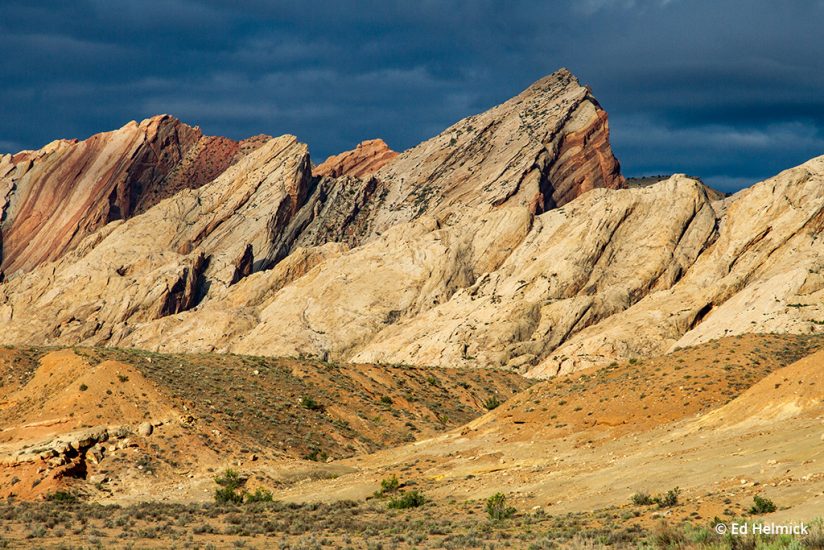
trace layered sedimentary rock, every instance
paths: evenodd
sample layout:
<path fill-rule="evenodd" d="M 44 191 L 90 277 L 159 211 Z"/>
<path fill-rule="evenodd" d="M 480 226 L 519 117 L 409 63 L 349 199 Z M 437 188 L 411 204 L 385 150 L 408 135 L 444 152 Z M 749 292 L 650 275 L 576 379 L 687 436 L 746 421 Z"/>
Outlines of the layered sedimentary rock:
<path fill-rule="evenodd" d="M 643 357 L 725 335 L 752 332 L 822 332 L 822 269 L 821 217 L 824 210 L 824 161 L 823 157 L 772 179 L 719 205 L 702 184 L 681 175 L 647 188 L 616 191 L 594 190 L 560 208 L 534 217 L 526 207 L 499 208 L 485 215 L 426 216 L 396 226 L 370 242 L 351 249 L 344 244 L 299 249 L 273 269 L 254 274 L 194 310 L 139 325 L 121 344 L 169 351 L 212 350 L 279 355 L 322 355 L 351 360 L 448 366 L 516 368 L 538 378 L 631 357 Z"/>
<path fill-rule="evenodd" d="M 328 208 L 321 196 L 302 218 L 304 224 L 311 222 L 310 233 L 331 234 L 355 247 L 376 238 L 393 226 L 414 220 L 424 215 L 443 216 L 470 208 L 479 216 L 499 207 L 524 207 L 537 214 L 562 204 L 593 188 L 621 188 L 624 183 L 618 163 L 609 147 L 606 115 L 588 89 L 565 69 L 540 80 L 514 98 L 483 113 L 463 119 L 433 138 L 395 157 L 368 177 L 341 181 L 341 190 L 334 181 L 326 183 L 324 193 L 334 201 L 331 211 L 338 213 L 332 217 L 315 214 Z M 323 240 L 316 237 L 300 239 L 302 245 L 322 244 Z"/>
<path fill-rule="evenodd" d="M 366 177 L 313 175 L 307 148 L 290 136 L 267 140 L 208 183 L 185 189 L 125 220 L 114 221 L 89 234 L 55 262 L 41 264 L 0 286 L 0 342 L 15 344 L 101 344 L 175 351 L 222 351 L 276 355 L 315 355 L 346 360 L 448 366 L 512 368 L 541 377 L 631 357 L 642 357 L 735 332 L 811 332 L 824 330 L 824 240 L 824 156 L 722 201 L 699 182 L 680 174 L 646 188 L 626 189 L 609 146 L 606 117 L 589 91 L 565 71 L 558 71 L 502 105 L 459 122 L 436 137 L 397 156 Z"/>
<path fill-rule="evenodd" d="M 83 342 L 91 344 L 119 342 L 137 324 L 184 311 L 196 306 L 209 293 L 237 282 L 239 272 L 247 272 L 251 251 L 266 256 L 274 245 L 273 234 L 279 234 L 304 200 L 311 180 L 308 150 L 291 135 L 269 141 L 231 167 L 213 182 L 197 189 L 182 191 L 129 220 L 112 222 L 88 237 L 58 261 L 41 265 L 25 275 L 12 278 L 0 287 L 0 328 L 4 341 L 29 342 Z"/>
<path fill-rule="evenodd" d="M 58 140 L 39 150 L 0 157 L 0 271 L 8 277 L 21 270 L 27 271 L 44 262 L 57 259 L 76 246 L 82 239 L 109 222 L 122 219 L 144 212 L 160 201 L 184 189 L 197 188 L 212 180 L 249 152 L 257 148 L 266 139 L 258 137 L 240 143 L 226 138 L 205 136 L 200 131 L 165 114 L 138 123 L 132 122 L 118 130 L 95 135 L 85 141 Z"/>
<path fill-rule="evenodd" d="M 311 177 L 307 152 L 289 136 L 268 142 L 208 184 L 201 181 L 131 218 L 146 202 L 119 192 L 114 194 L 119 210 L 100 219 L 127 218 L 126 223 L 112 222 L 82 241 L 71 255 L 4 286 L 0 320 L 9 323 L 6 340 L 156 345 L 163 332 L 160 319 L 206 309 L 226 298 L 243 303 L 244 279 L 304 251 L 353 249 L 355 257 L 324 267 L 316 291 L 337 292 L 336 286 L 323 281 L 344 269 L 364 287 L 375 287 L 373 277 L 396 277 L 398 284 L 386 297 L 375 295 L 368 316 L 357 312 L 365 302 L 354 292 L 353 310 L 364 327 L 345 329 L 351 312 L 325 320 L 340 337 L 306 338 L 295 332 L 295 345 L 271 343 L 271 349 L 287 353 L 296 346 L 310 353 L 339 353 L 363 344 L 384 326 L 434 307 L 500 264 L 527 234 L 534 213 L 594 186 L 617 187 L 623 183 L 607 143 L 605 118 L 587 89 L 564 70 L 542 80 L 512 100 L 481 115 L 466 119 L 429 141 L 386 163 L 373 177 Z M 263 292 L 275 305 L 253 298 L 253 313 L 245 312 L 248 336 L 238 339 L 233 323 L 231 347 L 220 339 L 229 335 L 214 334 L 210 346 L 251 349 L 255 340 L 266 340 L 271 326 L 286 326 L 276 319 L 281 299 L 295 312 L 294 304 L 276 295 L 290 290 L 303 301 L 311 271 L 277 292 Z M 117 132 L 101 143 L 126 139 L 137 150 L 163 127 L 177 128 L 180 124 L 162 116 Z M 173 189 L 179 171 L 197 162 L 170 161 L 164 177 L 151 179 Z M 361 270 L 358 263 L 379 262 L 387 269 Z M 325 258 L 327 253 L 308 252 L 308 258 Z M 39 302 L 34 314 L 24 305 Z M 142 182 L 138 189 L 158 189 Z M 201 139 L 195 132 L 185 143 Z M 52 292 L 44 292 L 44 278 Z M 267 284 L 279 285 L 279 276 Z"/>
<path fill-rule="evenodd" d="M 531 372 L 535 375 L 543 376 L 605 362 L 614 357 L 639 357 L 730 335 L 758 332 L 814 333 L 824 330 L 824 241 L 820 238 L 824 227 L 824 157 L 818 157 L 741 192 L 726 201 L 713 241 L 672 288 L 650 293 L 636 305 L 619 315 L 615 315 L 569 339 Z"/>
<path fill-rule="evenodd" d="M 421 361 L 435 364 L 488 365 L 527 368 L 547 358 L 552 351 L 582 330 L 629 308 L 649 294 L 672 287 L 714 238 L 716 218 L 702 185 L 683 177 L 644 191 L 592 191 L 563 207 L 536 217 L 531 232 L 496 270 L 488 272 L 473 285 L 456 294 L 451 300 L 419 316 L 386 329 L 352 358 L 357 361 L 368 360 L 395 362 Z"/>
<path fill-rule="evenodd" d="M 314 168 L 313 174 L 317 176 L 326 176 L 330 177 L 351 176 L 361 178 L 365 178 L 372 175 L 379 169 L 398 155 L 395 151 L 391 150 L 382 139 L 374 139 L 359 143 L 355 149 L 331 156 Z"/>

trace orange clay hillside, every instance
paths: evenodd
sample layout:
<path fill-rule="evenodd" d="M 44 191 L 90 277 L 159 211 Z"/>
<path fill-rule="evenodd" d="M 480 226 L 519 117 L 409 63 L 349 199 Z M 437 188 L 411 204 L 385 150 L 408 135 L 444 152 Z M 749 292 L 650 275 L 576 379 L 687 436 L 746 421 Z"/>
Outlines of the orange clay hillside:
<path fill-rule="evenodd" d="M 757 386 L 743 395 L 749 395 L 778 378 L 803 384 L 810 376 L 800 376 L 804 370 L 809 371 L 821 357 L 820 353 L 803 360 L 799 364 L 774 372 L 824 344 L 824 336 L 794 337 L 775 335 L 746 335 L 711 342 L 702 346 L 680 350 L 667 355 L 643 360 L 635 360 L 598 369 L 590 369 L 542 382 L 520 394 L 496 411 L 471 423 L 466 429 L 506 431 L 512 429 L 511 439 L 534 438 L 537 429 L 543 437 L 574 437 L 580 441 L 599 440 L 629 433 L 645 431 L 674 421 L 707 413 L 733 400 L 737 403 L 742 392 L 757 382 Z M 800 385 L 809 392 L 824 391 L 824 386 Z M 750 398 L 759 410 L 763 405 L 759 400 Z"/>
<path fill-rule="evenodd" d="M 639 491 L 660 494 L 679 485 L 683 492 L 680 505 L 666 512 L 675 520 L 740 515 L 747 510 L 753 495 L 763 492 L 811 520 L 824 492 L 824 476 L 819 472 L 824 450 L 819 443 L 822 431 L 824 386 L 820 381 L 822 337 L 814 336 L 747 335 L 727 338 L 644 361 L 633 361 L 555 378 L 535 385 L 493 411 L 463 427 L 423 442 L 342 461 L 358 471 L 332 480 L 286 490 L 285 498 L 306 502 L 321 491 L 326 499 L 365 498 L 381 480 L 396 474 L 399 479 L 413 481 L 416 487 L 437 501 L 477 500 L 502 491 L 519 510 L 538 508 L 552 515 L 586 511 L 605 506 L 627 506 L 631 495 Z M 706 420 L 741 413 L 766 419 L 755 426 Z M 777 418 L 766 412 L 800 397 L 805 405 Z M 638 516 L 637 523 L 650 522 L 655 507 Z M 769 398 L 778 383 L 780 392 Z"/>
<path fill-rule="evenodd" d="M 5 395 L 0 415 L 0 458 L 4 466 L 0 469 L 0 494 L 5 497 L 36 498 L 69 487 L 77 480 L 108 483 L 107 466 L 119 460 L 131 460 L 137 465 L 148 450 L 148 438 L 154 431 L 179 441 L 180 449 L 174 443 L 166 445 L 171 455 L 182 461 L 180 454 L 185 447 L 188 458 L 202 462 L 209 450 L 180 428 L 181 414 L 151 381 L 146 380 L 138 370 L 126 364 L 108 360 L 93 367 L 69 349 L 45 354 L 31 378 L 22 387 Z M 206 462 L 217 463 L 219 458 L 213 453 Z M 161 442 L 156 433 L 152 443 Z"/>
<path fill-rule="evenodd" d="M 785 368 L 772 373 L 752 387 L 731 403 L 710 413 L 703 419 L 702 426 L 726 427 L 735 427 L 744 424 L 764 424 L 803 415 L 821 415 L 824 410 L 824 349 L 813 354 Z"/>
<path fill-rule="evenodd" d="M 277 485 L 298 471 L 311 476 L 326 460 L 379 449 L 441 432 L 476 417 L 490 399 L 504 401 L 530 384 L 515 373 L 362 365 L 342 365 L 312 361 L 208 355 L 178 356 L 118 350 L 0 350 L 0 484 L 0 497 L 42 498 L 59 490 L 77 491 L 91 498 L 131 499 L 132 495 L 150 494 L 173 501 L 210 499 L 213 472 L 222 467 L 240 465 Z"/>
<path fill-rule="evenodd" d="M 23 387 L 7 396 L 0 414 L 0 422 L 4 427 L 0 433 L 0 444 L 26 437 L 41 438 L 89 427 L 93 424 L 111 424 L 121 422 L 139 423 L 156 419 L 170 419 L 175 413 L 153 384 L 143 378 L 139 371 L 128 365 L 113 361 L 106 361 L 92 367 L 82 358 L 70 350 L 60 350 L 45 355 L 34 375 Z"/>

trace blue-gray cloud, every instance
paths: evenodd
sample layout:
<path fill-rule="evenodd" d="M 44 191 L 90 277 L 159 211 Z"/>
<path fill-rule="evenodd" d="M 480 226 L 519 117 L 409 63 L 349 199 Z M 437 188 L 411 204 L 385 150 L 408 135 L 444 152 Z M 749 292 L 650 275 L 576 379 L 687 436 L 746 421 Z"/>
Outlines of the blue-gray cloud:
<path fill-rule="evenodd" d="M 610 115 L 614 148 L 628 175 L 680 171 L 698 175 L 730 191 L 824 152 L 824 73 L 820 69 L 824 46 L 819 26 L 824 14 L 823 2 L 798 0 L 793 2 L 712 0 L 566 0 L 553 2 L 485 0 L 399 2 L 368 0 L 353 2 L 178 0 L 40 2 L 5 0 L 0 25 L 0 125 L 0 149 L 35 148 L 57 137 L 82 137 L 164 111 L 213 133 L 239 138 L 258 133 L 292 133 L 308 143 L 316 160 L 351 146 L 363 139 L 380 136 L 397 149 L 408 148 L 461 118 L 507 99 L 540 77 L 566 65 L 590 86 Z"/>

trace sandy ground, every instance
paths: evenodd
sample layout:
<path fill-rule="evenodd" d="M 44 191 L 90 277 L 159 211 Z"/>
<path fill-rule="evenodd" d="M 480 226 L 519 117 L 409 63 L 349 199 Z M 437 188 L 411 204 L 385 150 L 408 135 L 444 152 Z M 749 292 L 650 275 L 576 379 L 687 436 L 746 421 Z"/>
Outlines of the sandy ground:
<path fill-rule="evenodd" d="M 482 498 L 500 491 L 509 495 L 521 510 L 540 507 L 549 514 L 560 514 L 626 504 L 636 491 L 661 494 L 674 487 L 682 489 L 682 500 L 692 503 L 691 511 L 707 517 L 741 514 L 751 505 L 753 494 L 765 495 L 780 505 L 775 517 L 802 520 L 824 515 L 824 388 L 824 350 L 789 367 L 778 370 L 728 404 L 648 429 L 627 433 L 622 424 L 613 429 L 598 425 L 564 436 L 543 421 L 543 415 L 514 416 L 505 411 L 495 411 L 458 430 L 440 437 L 342 462 L 359 470 L 331 481 L 303 483 L 284 492 L 285 497 L 299 502 L 367 497 L 388 475 L 416 482 L 416 486 L 438 500 L 457 501 Z"/>

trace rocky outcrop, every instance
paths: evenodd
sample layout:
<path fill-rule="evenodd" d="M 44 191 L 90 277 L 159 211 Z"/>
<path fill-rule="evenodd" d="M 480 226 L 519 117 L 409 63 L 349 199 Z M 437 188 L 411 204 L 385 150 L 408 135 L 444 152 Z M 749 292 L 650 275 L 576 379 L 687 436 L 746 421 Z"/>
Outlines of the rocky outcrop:
<path fill-rule="evenodd" d="M 234 265 L 234 271 L 229 284 L 234 284 L 251 274 L 254 268 L 254 252 L 251 244 L 247 245 L 242 254 L 236 261 Z"/>
<path fill-rule="evenodd" d="M 257 311 L 257 325 L 247 334 L 230 343 L 229 349 L 238 353 L 261 353 L 269 355 L 330 355 L 334 357 L 346 357 L 381 334 L 386 328 L 407 318 L 413 318 L 450 299 L 456 292 L 473 284 L 482 274 L 496 270 L 526 236 L 532 223 L 530 213 L 524 208 L 507 208 L 493 211 L 480 218 L 441 220 L 427 216 L 392 228 L 379 238 L 336 258 L 329 259 L 281 290 Z"/>
<path fill-rule="evenodd" d="M 798 167 L 786 171 L 733 196 L 721 212 L 714 240 L 671 288 L 649 293 L 636 305 L 580 332 L 555 350 L 550 356 L 529 372 L 536 376 L 545 376 L 607 362 L 614 358 L 641 357 L 732 335 L 748 333 L 822 333 L 824 314 L 824 244 L 820 237 L 824 220 L 824 157 L 818 157 Z"/>
<path fill-rule="evenodd" d="M 612 152 L 609 142 L 607 115 L 594 100 L 590 99 L 581 103 L 572 113 L 557 141 L 556 159 L 548 167 L 548 181 L 552 193 L 548 195 L 542 190 L 545 211 L 550 206 L 565 204 L 587 191 L 601 187 L 617 189 L 624 186 L 624 180 L 620 173 L 619 165 Z"/>
<path fill-rule="evenodd" d="M 361 178 L 367 178 L 399 154 L 392 150 L 382 139 L 374 139 L 360 142 L 355 149 L 331 156 L 313 169 L 313 174 L 321 177 L 326 176 L 330 177 L 351 176 Z"/>
<path fill-rule="evenodd" d="M 259 137 L 240 142 L 218 137 L 203 136 L 198 128 L 188 126 L 166 114 L 139 122 L 131 122 L 119 130 L 96 135 L 84 141 L 70 140 L 56 141 L 37 151 L 26 151 L 0 158 L 0 270 L 8 277 L 19 271 L 28 271 L 44 262 L 57 259 L 74 248 L 87 236 L 110 221 L 126 219 L 147 210 L 162 200 L 182 190 L 197 188 L 214 179 L 238 160 L 261 145 L 265 139 Z"/>
<path fill-rule="evenodd" d="M 359 245 L 368 229 L 368 224 L 379 202 L 377 192 L 384 189 L 375 178 L 361 179 L 349 176 L 344 176 L 336 179 L 322 179 L 308 201 L 293 220 L 283 239 L 285 246 L 278 260 L 296 248 L 317 246 L 332 242 L 341 242 L 353 247 Z"/>
<path fill-rule="evenodd" d="M 518 96 L 486 112 L 463 119 L 432 139 L 386 161 L 380 169 L 368 176 L 353 177 L 359 172 L 340 168 L 355 159 L 350 151 L 315 168 L 315 175 L 345 174 L 335 179 L 323 178 L 285 235 L 284 246 L 268 263 L 275 263 L 295 248 L 321 245 L 327 242 L 343 242 L 353 247 L 377 238 L 394 226 L 428 216 L 443 218 L 470 208 L 479 217 L 501 207 L 524 207 L 533 213 L 541 213 L 594 188 L 620 188 L 625 183 L 609 146 L 606 115 L 587 89 L 569 71 L 561 70 L 533 84 Z"/>
<path fill-rule="evenodd" d="M 341 257 L 349 248 L 339 243 L 329 243 L 319 247 L 297 249 L 271 269 L 255 272 L 223 292 L 219 289 L 212 289 L 210 299 L 203 302 L 196 309 L 179 314 L 163 317 L 152 322 L 137 325 L 116 344 L 121 346 L 156 349 L 172 352 L 190 351 L 195 352 L 228 352 L 233 343 L 254 329 L 259 322 L 260 311 L 269 304 L 279 291 L 305 275 L 317 266 L 328 260 Z"/>
<path fill-rule="evenodd" d="M 563 207 L 537 217 L 530 232 L 497 269 L 488 271 L 471 286 L 455 294 L 452 299 L 427 312 L 388 328 L 351 358 L 356 361 L 417 362 L 471 366 L 493 366 L 526 369 L 550 357 L 553 351 L 585 328 L 626 310 L 649 294 L 672 287 L 715 237 L 716 218 L 701 184 L 684 178 L 677 178 L 647 191 L 592 191 Z"/>
<path fill-rule="evenodd" d="M 92 344 L 117 342 L 132 330 L 135 324 L 186 311 L 200 302 L 206 295 L 227 287 L 237 278 L 238 258 L 242 259 L 248 247 L 266 257 L 276 245 L 271 235 L 280 233 L 304 201 L 311 181 L 308 150 L 290 135 L 268 141 L 212 182 L 196 190 L 185 190 L 128 220 L 110 223 L 80 242 L 78 246 L 55 263 L 43 264 L 26 275 L 13 278 L 0 286 L 0 331 L 6 341 L 29 342 L 57 342 L 80 341 Z"/>
<path fill-rule="evenodd" d="M 302 256 L 291 255 L 273 270 L 255 273 L 212 302 L 180 315 L 139 325 L 123 344 L 169 351 L 216 350 L 277 355 L 325 355 L 355 361 L 474 367 L 505 367 L 544 377 L 623 359 L 658 354 L 674 348 L 727 335 L 753 332 L 822 332 L 822 245 L 818 239 L 824 200 L 824 156 L 735 196 L 722 209 L 701 183 L 679 175 L 647 188 L 617 191 L 594 190 L 563 206 L 535 217 L 527 207 L 498 208 L 479 218 L 470 212 L 439 217 L 426 216 L 396 226 L 366 244 L 323 254 L 286 279 L 279 270 Z"/>
<path fill-rule="evenodd" d="M 609 146 L 606 117 L 588 90 L 566 71 L 558 71 L 502 105 L 457 123 L 440 135 L 391 159 L 371 176 L 313 177 L 307 148 L 290 135 L 264 142 L 209 183 L 181 191 L 127 220 L 115 220 L 88 235 L 55 262 L 42 264 L 0 285 L 0 342 L 9 344 L 102 345 L 149 348 L 168 352 L 215 351 L 275 355 L 313 355 L 353 361 L 472 367 L 506 367 L 540 378 L 630 357 L 641 357 L 731 334 L 747 332 L 812 332 L 824 330 L 823 294 L 824 156 L 722 200 L 699 182 L 680 174 L 642 188 L 626 189 Z"/>

